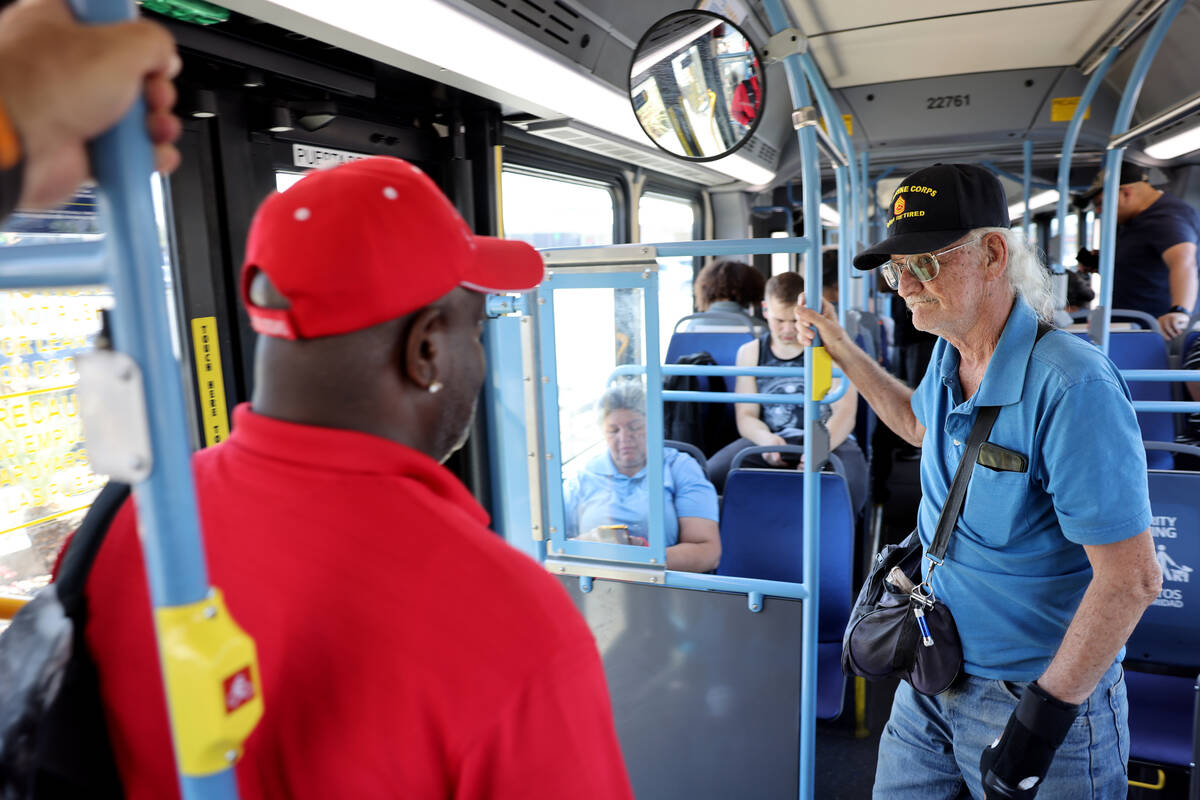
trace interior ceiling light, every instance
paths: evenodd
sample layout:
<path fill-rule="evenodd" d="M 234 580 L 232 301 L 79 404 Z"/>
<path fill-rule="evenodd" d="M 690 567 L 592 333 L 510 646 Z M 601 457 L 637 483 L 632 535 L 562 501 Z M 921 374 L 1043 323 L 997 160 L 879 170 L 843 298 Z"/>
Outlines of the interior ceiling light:
<path fill-rule="evenodd" d="M 519 108 L 544 118 L 570 117 L 595 128 L 643 145 L 649 141 L 635 118 L 628 94 L 527 44 L 461 10 L 438 0 L 407 0 L 403 3 L 380 3 L 375 0 L 277 0 L 272 4 L 358 39 L 355 51 Z M 755 186 L 767 185 L 776 177 L 774 172 L 737 153 L 702 165 Z M 394 59 L 397 52 L 433 68 Z M 308 31 L 329 41 L 334 32 Z M 456 82 L 452 74 L 467 80 Z M 413 19 L 422 20 L 420 25 L 411 24 Z"/>
<path fill-rule="evenodd" d="M 1200 148 L 1200 124 L 1191 128 L 1182 131 L 1168 138 L 1145 147 L 1144 151 L 1146 155 L 1156 159 L 1167 160 L 1192 152 Z"/>
<path fill-rule="evenodd" d="M 267 131 L 273 133 L 280 133 L 294 130 L 294 125 L 292 115 L 290 111 L 287 107 L 278 105 L 272 107 Z"/>
<path fill-rule="evenodd" d="M 190 116 L 199 119 L 203 119 L 216 117 L 218 113 L 217 101 L 215 95 L 211 90 L 203 89 L 199 89 L 194 92 L 191 105 Z"/>
<path fill-rule="evenodd" d="M 1030 196 L 1030 210 L 1032 211 L 1057 203 L 1059 196 L 1058 190 L 1050 190 Z M 1009 206 L 1010 219 L 1016 219 L 1024 216 L 1025 206 L 1024 201 Z"/>

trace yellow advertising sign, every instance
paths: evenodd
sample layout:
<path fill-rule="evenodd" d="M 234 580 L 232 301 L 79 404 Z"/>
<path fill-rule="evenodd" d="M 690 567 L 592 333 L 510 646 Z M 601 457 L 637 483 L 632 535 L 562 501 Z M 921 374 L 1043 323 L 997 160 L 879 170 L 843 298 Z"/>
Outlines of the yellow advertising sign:
<path fill-rule="evenodd" d="M 1081 99 L 1080 95 L 1072 97 L 1062 97 L 1052 98 L 1051 103 L 1051 122 L 1071 122 Z M 1084 112 L 1083 119 L 1088 119 L 1090 115 L 1090 105 Z"/>
<path fill-rule="evenodd" d="M 215 317 L 192 318 L 193 345 L 201 412 L 201 421 L 207 447 L 229 438 L 229 426 L 217 330 L 217 322 Z"/>

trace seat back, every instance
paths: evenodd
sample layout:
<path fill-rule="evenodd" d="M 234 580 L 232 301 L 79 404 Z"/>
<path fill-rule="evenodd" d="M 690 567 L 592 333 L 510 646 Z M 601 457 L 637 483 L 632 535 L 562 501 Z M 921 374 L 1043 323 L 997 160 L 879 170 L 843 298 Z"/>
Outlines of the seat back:
<path fill-rule="evenodd" d="M 676 440 L 666 439 L 663 443 L 665 447 L 669 447 L 689 455 L 697 461 L 703 471 L 707 472 L 707 460 L 700 448 L 693 444 L 686 442 Z"/>
<path fill-rule="evenodd" d="M 1127 659 L 1174 667 L 1200 667 L 1200 573 L 1195 582 L 1190 579 L 1200 568 L 1200 505 L 1195 501 L 1200 495 L 1200 472 L 1166 471 L 1151 470 L 1148 475 L 1154 545 L 1163 576 L 1162 593 L 1145 612 L 1127 643 Z"/>
<path fill-rule="evenodd" d="M 1110 333 L 1109 346 L 1109 357 L 1120 370 L 1164 370 L 1169 368 L 1166 343 L 1158 333 L 1151 331 L 1118 331 Z M 1175 423 L 1173 415 L 1159 412 L 1138 412 L 1137 417 L 1143 441 L 1173 442 L 1175 438 Z M 1171 385 L 1165 382 L 1128 381 L 1132 399 L 1136 401 L 1172 401 Z M 1148 467 L 1152 469 L 1171 469 L 1174 464 L 1171 453 L 1160 451 L 1147 452 Z"/>
<path fill-rule="evenodd" d="M 719 366 L 736 366 L 737 352 L 741 346 L 754 338 L 750 330 L 743 331 L 677 331 L 673 333 L 663 362 L 674 365 L 680 357 L 693 353 L 708 352 Z M 728 392 L 734 391 L 736 376 L 727 376 L 725 380 Z"/>
<path fill-rule="evenodd" d="M 803 582 L 803 473 L 795 470 L 754 469 L 733 469 L 726 482 L 720 525 L 722 556 L 717 572 L 724 575 L 792 582 Z M 844 478 L 841 474 L 822 472 L 820 476 L 820 568 L 818 641 L 841 642 L 852 600 L 854 522 L 848 489 Z"/>
<path fill-rule="evenodd" d="M 1196 722 L 1196 675 L 1182 676 L 1148 673 L 1128 669 L 1124 672 L 1128 698 L 1128 722 L 1130 734 L 1130 759 L 1188 769 L 1194 758 L 1194 740 Z"/>
<path fill-rule="evenodd" d="M 1159 329 L 1158 321 L 1148 313 L 1132 309 L 1120 309 L 1114 308 L 1111 313 L 1110 322 L 1123 322 L 1132 323 L 1143 329 L 1157 333 Z"/>

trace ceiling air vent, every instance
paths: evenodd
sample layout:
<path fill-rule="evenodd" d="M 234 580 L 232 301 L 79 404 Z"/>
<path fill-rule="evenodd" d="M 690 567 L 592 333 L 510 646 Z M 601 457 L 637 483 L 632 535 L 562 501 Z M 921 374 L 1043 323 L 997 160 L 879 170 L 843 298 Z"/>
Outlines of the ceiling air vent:
<path fill-rule="evenodd" d="M 464 0 L 469 4 L 591 70 L 595 68 L 603 39 L 609 34 L 587 18 L 567 0 Z"/>
<path fill-rule="evenodd" d="M 677 159 L 654 148 L 640 146 L 573 120 L 555 120 L 531 123 L 525 126 L 529 133 L 589 152 L 601 155 L 634 167 L 639 167 L 707 186 L 731 183 L 733 179 L 726 175 L 698 164 Z"/>

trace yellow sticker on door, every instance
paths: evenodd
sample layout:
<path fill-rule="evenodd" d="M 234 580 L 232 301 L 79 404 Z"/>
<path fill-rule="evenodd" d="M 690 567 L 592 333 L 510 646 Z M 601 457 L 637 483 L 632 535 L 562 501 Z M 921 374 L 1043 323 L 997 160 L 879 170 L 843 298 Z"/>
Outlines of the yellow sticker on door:
<path fill-rule="evenodd" d="M 204 434 L 205 446 L 210 446 L 229 438 L 229 425 L 217 331 L 217 322 L 215 317 L 192 318 L 193 345 L 201 413 L 200 420 Z"/>

